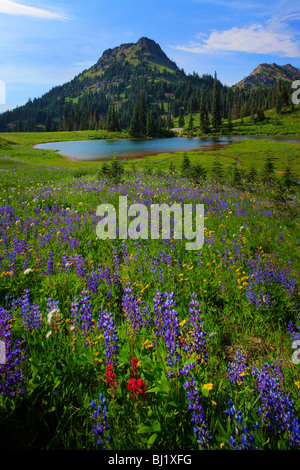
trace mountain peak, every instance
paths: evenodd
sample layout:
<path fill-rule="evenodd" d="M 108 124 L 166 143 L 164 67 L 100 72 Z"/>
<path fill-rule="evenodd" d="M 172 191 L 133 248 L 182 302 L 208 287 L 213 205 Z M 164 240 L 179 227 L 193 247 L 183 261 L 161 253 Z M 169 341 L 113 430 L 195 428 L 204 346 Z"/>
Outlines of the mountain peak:
<path fill-rule="evenodd" d="M 275 63 L 270 64 L 266 63 L 262 63 L 257 66 L 248 76 L 244 78 L 233 87 L 238 87 L 243 88 L 248 90 L 256 86 L 272 86 L 276 84 L 279 79 L 289 82 L 300 79 L 300 70 L 293 66 L 289 64 L 283 65 L 279 65 Z"/>
<path fill-rule="evenodd" d="M 136 65 L 139 63 L 148 61 L 156 65 L 165 67 L 174 71 L 178 70 L 177 65 L 168 58 L 159 45 L 153 40 L 146 37 L 142 37 L 135 43 L 126 43 L 112 49 L 108 49 L 104 51 L 101 57 L 96 64 L 97 69 L 109 66 L 113 61 L 122 62 L 128 62 Z"/>

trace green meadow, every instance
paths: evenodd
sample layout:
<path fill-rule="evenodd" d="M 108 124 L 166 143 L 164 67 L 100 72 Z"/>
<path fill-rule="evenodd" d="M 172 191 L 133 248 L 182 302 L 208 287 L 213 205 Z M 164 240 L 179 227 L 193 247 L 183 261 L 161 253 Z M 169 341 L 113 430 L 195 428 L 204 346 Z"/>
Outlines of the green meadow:
<path fill-rule="evenodd" d="M 299 144 L 261 140 L 247 140 L 209 151 L 166 153 L 129 161 L 91 162 L 74 162 L 51 151 L 33 149 L 40 142 L 104 138 L 115 139 L 129 136 L 101 131 L 47 133 L 7 133 L 0 136 L 0 340 L 5 347 L 5 361 L 0 362 L 0 448 L 14 450 L 102 449 L 106 450 L 287 450 L 300 448 L 300 370 L 298 345 L 300 324 L 299 280 L 300 268 L 299 233 Z M 139 203 L 149 208 L 151 204 L 199 204 L 204 204 L 204 244 L 200 250 L 186 250 L 185 240 L 177 238 L 172 229 L 170 237 L 151 238 L 99 239 L 95 233 L 100 218 L 95 214 L 99 204 L 110 203 L 117 209 L 121 195 L 128 195 L 128 204 Z M 271 115 L 270 120 L 260 131 L 245 120 L 234 124 L 235 132 L 274 134 L 276 126 Z M 282 135 L 296 135 L 297 123 L 290 115 L 279 117 Z"/>

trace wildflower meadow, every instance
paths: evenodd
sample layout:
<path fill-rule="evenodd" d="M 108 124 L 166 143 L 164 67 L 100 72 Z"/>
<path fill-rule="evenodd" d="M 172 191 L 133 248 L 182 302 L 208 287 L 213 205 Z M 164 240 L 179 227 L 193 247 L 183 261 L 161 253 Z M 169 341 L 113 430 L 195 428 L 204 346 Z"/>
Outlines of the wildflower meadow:
<path fill-rule="evenodd" d="M 291 450 L 300 448 L 299 194 L 298 186 L 289 183 L 288 175 L 271 174 L 265 166 L 265 178 L 236 171 L 232 176 L 215 171 L 196 180 L 178 171 L 145 172 L 127 163 L 116 179 L 100 172 L 68 168 L 24 166 L 20 168 L 8 165 L 0 169 L 0 339 L 2 347 L 0 358 L 0 447 L 4 449 L 163 450 Z M 96 214 L 99 204 L 110 204 L 117 208 L 119 196 L 126 196 L 130 204 L 204 204 L 204 244 L 200 250 L 185 250 L 185 239 L 177 240 L 172 231 L 169 239 L 98 239 L 96 229 L 99 219 Z"/>

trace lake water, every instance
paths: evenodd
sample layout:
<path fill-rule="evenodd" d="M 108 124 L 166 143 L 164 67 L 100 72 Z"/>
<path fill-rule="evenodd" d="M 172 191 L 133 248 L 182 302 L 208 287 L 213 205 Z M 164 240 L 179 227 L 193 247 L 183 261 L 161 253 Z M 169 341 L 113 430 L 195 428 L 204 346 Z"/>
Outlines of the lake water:
<path fill-rule="evenodd" d="M 55 150 L 60 154 L 76 161 L 96 161 L 110 159 L 115 155 L 119 159 L 129 159 L 162 153 L 170 153 L 179 151 L 206 150 L 216 149 L 232 143 L 236 141 L 249 140 L 260 140 L 262 139 L 276 141 L 295 143 L 300 143 L 300 138 L 295 137 L 277 136 L 241 136 L 227 137 L 180 137 L 149 139 L 91 140 L 69 141 L 45 143 L 36 145 L 36 149 Z"/>

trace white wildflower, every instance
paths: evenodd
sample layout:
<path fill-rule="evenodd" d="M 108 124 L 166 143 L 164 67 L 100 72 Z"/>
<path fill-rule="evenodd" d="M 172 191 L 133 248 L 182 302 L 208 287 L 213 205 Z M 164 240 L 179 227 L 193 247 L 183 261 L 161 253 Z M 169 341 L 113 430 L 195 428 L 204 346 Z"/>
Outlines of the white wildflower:
<path fill-rule="evenodd" d="M 33 269 L 29 268 L 28 268 L 24 270 L 23 274 L 26 275 L 27 275 L 31 272 L 33 272 Z"/>
<path fill-rule="evenodd" d="M 48 324 L 51 324 L 53 318 L 54 316 L 54 318 L 58 316 L 60 312 L 59 310 L 55 308 L 56 309 L 54 309 L 49 312 L 48 312 L 47 316 L 47 320 Z"/>

